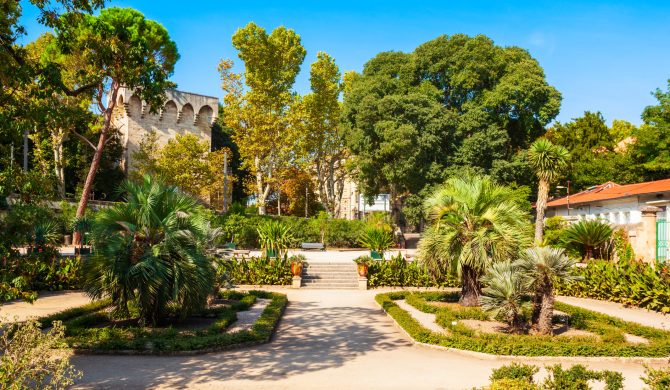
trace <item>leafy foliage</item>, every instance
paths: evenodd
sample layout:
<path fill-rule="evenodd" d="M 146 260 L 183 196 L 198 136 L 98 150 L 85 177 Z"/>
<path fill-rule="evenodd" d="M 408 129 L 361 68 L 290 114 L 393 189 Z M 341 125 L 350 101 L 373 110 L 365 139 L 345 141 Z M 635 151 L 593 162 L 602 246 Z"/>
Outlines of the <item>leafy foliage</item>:
<path fill-rule="evenodd" d="M 245 293 L 223 291 L 218 296 L 231 301 L 229 307 L 215 308 L 202 310 L 193 314 L 214 319 L 213 323 L 204 329 L 194 330 L 190 329 L 180 330 L 172 327 L 160 328 L 147 328 L 130 325 L 117 325 L 116 320 L 109 311 L 99 305 L 90 305 L 68 316 L 64 323 L 66 327 L 65 340 L 68 346 L 75 348 L 79 351 L 113 353 L 127 353 L 127 351 L 135 351 L 139 353 L 162 354 L 206 352 L 228 349 L 266 342 L 270 339 L 275 327 L 282 315 L 287 302 L 286 295 L 261 291 L 252 291 Z M 227 328 L 237 320 L 236 312 L 248 310 L 257 298 L 272 299 L 251 329 L 237 332 L 224 332 Z M 45 327 L 51 324 L 50 317 L 41 321 Z"/>
<path fill-rule="evenodd" d="M 262 250 L 266 252 L 267 257 L 273 257 L 284 258 L 293 239 L 290 227 L 276 220 L 271 220 L 258 226 L 257 228 L 259 243 Z"/>
<path fill-rule="evenodd" d="M 665 313 L 670 313 L 670 267 L 666 264 L 657 264 L 656 266 L 643 262 L 631 260 L 621 260 L 616 262 L 597 260 L 588 262 L 586 266 L 581 268 L 575 268 L 574 272 L 581 278 L 577 280 L 568 280 L 557 285 L 557 293 L 570 296 L 585 297 L 618 302 L 628 305 L 636 306 Z"/>
<path fill-rule="evenodd" d="M 377 287 L 393 286 L 406 287 L 460 287 L 460 282 L 457 275 L 449 274 L 445 274 L 435 278 L 419 263 L 415 261 L 410 262 L 405 259 L 401 253 L 389 259 L 382 261 L 375 261 L 367 257 L 368 273 L 368 286 L 372 288 Z"/>
<path fill-rule="evenodd" d="M 454 270 L 458 269 L 462 278 L 462 304 L 477 305 L 480 292 L 479 278 L 492 263 L 516 257 L 516 253 L 529 243 L 527 215 L 519 206 L 514 192 L 511 188 L 496 184 L 490 177 L 473 176 L 469 177 L 453 177 L 443 186 L 438 188 L 426 201 L 425 208 L 432 223 L 419 244 L 419 255 L 422 262 L 437 276 L 450 269 Z"/>
<path fill-rule="evenodd" d="M 361 234 L 359 238 L 359 243 L 364 247 L 382 254 L 387 250 L 393 246 L 394 242 L 392 233 L 386 229 L 373 227 L 367 227 Z"/>
<path fill-rule="evenodd" d="M 39 323 L 33 320 L 20 323 L 0 323 L 0 388 L 7 389 L 26 389 L 30 388 L 53 389 L 64 389 L 74 384 L 74 381 L 82 376 L 81 372 L 77 370 L 70 364 L 69 357 L 70 352 L 59 348 L 63 346 L 65 329 L 60 321 L 52 322 L 50 330 L 44 331 L 40 328 Z"/>
<path fill-rule="evenodd" d="M 491 386 L 485 389 L 493 390 L 493 389 L 536 390 L 544 389 L 545 390 L 585 390 L 592 389 L 588 381 L 599 381 L 604 383 L 606 390 L 623 390 L 623 377 L 621 373 L 608 370 L 597 371 L 587 369 L 584 365 L 577 364 L 565 369 L 559 364 L 546 367 L 549 375 L 540 385 L 533 384 L 533 377 L 539 370 L 538 366 L 513 363 L 493 370 L 491 377 Z"/>
<path fill-rule="evenodd" d="M 487 271 L 486 275 L 482 277 L 482 282 L 487 286 L 482 290 L 482 295 L 480 299 L 482 310 L 493 315 L 493 317 L 504 319 L 510 327 L 511 332 L 516 333 L 522 333 L 524 330 L 524 322 L 522 312 L 523 299 L 527 291 L 523 273 L 519 272 L 519 269 L 509 261 L 494 263 Z"/>
<path fill-rule="evenodd" d="M 613 232 L 612 227 L 607 223 L 597 220 L 583 220 L 569 226 L 564 233 L 564 244 L 568 246 L 573 245 L 578 245 L 582 247 L 583 258 L 588 260 L 593 258 L 594 250 L 609 240 Z"/>
<path fill-rule="evenodd" d="M 600 335 L 600 339 L 593 337 L 564 337 L 558 343 L 554 337 L 548 336 L 479 333 L 459 323 L 460 320 L 468 319 L 485 320 L 489 317 L 479 308 L 455 305 L 459 298 L 457 293 L 433 292 L 414 293 L 405 291 L 377 294 L 375 299 L 390 316 L 417 341 L 447 347 L 500 355 L 539 356 L 627 356 L 665 357 L 670 353 L 669 332 L 624 321 L 608 316 L 561 303 L 556 303 L 556 308 L 570 316 L 570 326 Z M 404 298 L 407 303 L 424 312 L 436 314 L 436 323 L 449 331 L 446 333 L 435 333 L 425 328 L 407 312 L 392 301 Z M 646 338 L 650 344 L 630 344 L 625 342 L 623 332 Z M 437 306 L 430 303 L 433 301 L 448 303 Z"/>
<path fill-rule="evenodd" d="M 93 231 L 94 243 L 94 255 L 83 266 L 83 288 L 93 298 L 111 297 L 117 313 L 128 315 L 130 304 L 138 304 L 141 321 L 155 326 L 163 316 L 169 304 L 177 305 L 182 316 L 203 307 L 208 294 L 212 291 L 214 281 L 212 265 L 205 255 L 209 226 L 204 215 L 204 209 L 195 199 L 179 191 L 176 187 L 166 186 L 146 175 L 142 183 L 125 182 L 121 189 L 126 195 L 126 201 L 101 210 L 96 214 Z"/>
<path fill-rule="evenodd" d="M 654 369 L 650 367 L 645 367 L 645 376 L 641 377 L 642 381 L 647 385 L 648 385 L 650 390 L 666 390 L 670 388 L 670 368 Z"/>
<path fill-rule="evenodd" d="M 233 285 L 290 285 L 292 281 L 292 276 L 290 266 L 294 258 L 283 257 L 273 258 L 263 257 L 237 258 L 219 261 L 217 272 L 220 278 L 224 278 Z"/>

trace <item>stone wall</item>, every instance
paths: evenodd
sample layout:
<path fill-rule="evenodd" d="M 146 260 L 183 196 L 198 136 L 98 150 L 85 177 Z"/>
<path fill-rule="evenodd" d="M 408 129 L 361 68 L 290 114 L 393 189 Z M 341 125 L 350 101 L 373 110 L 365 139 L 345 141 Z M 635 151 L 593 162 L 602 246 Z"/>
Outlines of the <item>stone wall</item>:
<path fill-rule="evenodd" d="M 165 91 L 167 98 L 165 104 L 155 113 L 151 113 L 149 106 L 130 90 L 123 88 L 119 91 L 117 111 L 112 124 L 118 129 L 121 135 L 121 142 L 125 149 L 123 162 L 126 172 L 132 169 L 132 155 L 138 150 L 141 141 L 151 130 L 156 131 L 158 146 L 163 146 L 178 134 L 194 134 L 211 145 L 211 128 L 216 118 L 218 110 L 218 98 L 174 90 Z"/>

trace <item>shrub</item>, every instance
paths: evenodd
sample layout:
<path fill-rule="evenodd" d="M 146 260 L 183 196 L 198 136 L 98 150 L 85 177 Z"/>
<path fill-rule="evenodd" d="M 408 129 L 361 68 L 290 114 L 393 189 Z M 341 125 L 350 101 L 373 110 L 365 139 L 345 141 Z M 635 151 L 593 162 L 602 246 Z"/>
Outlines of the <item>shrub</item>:
<path fill-rule="evenodd" d="M 556 365 L 547 367 L 549 375 L 543 383 L 543 388 L 547 390 L 585 390 L 591 388 L 587 382 L 592 380 L 605 382 L 605 390 L 618 390 L 623 389 L 623 377 L 621 373 L 607 370 L 599 371 L 589 370 L 582 365 L 578 364 L 564 370 L 561 365 Z"/>
<path fill-rule="evenodd" d="M 291 262 L 293 258 L 284 257 L 280 258 L 254 257 L 246 258 L 245 257 L 219 261 L 217 273 L 220 278 L 226 278 L 232 285 L 290 285 L 292 282 L 292 276 L 290 268 Z"/>
<path fill-rule="evenodd" d="M 361 234 L 359 238 L 359 243 L 364 247 L 370 250 L 383 254 L 383 252 L 389 249 L 394 244 L 392 233 L 388 230 L 382 228 L 372 227 L 367 227 Z"/>
<path fill-rule="evenodd" d="M 54 322 L 48 331 L 42 331 L 38 323 L 34 321 L 10 324 L 6 323 L 0 325 L 0 388 L 4 389 L 41 388 L 48 388 L 59 389 L 66 388 L 74 384 L 74 380 L 81 377 L 81 372 L 77 371 L 69 362 L 69 352 L 59 348 L 64 344 L 64 328 L 61 322 Z"/>
<path fill-rule="evenodd" d="M 267 257 L 276 257 L 280 258 L 284 256 L 293 240 L 290 227 L 283 224 L 279 221 L 267 221 L 257 227 L 260 246 L 266 253 Z"/>
<path fill-rule="evenodd" d="M 407 286 L 416 287 L 459 287 L 459 280 L 457 276 L 452 274 L 445 274 L 433 279 L 429 273 L 422 265 L 415 261 L 409 263 L 400 253 L 390 259 L 383 261 L 368 261 L 368 287 L 397 286 L 403 287 Z"/>
<path fill-rule="evenodd" d="M 659 369 L 654 369 L 645 365 L 645 376 L 641 377 L 642 381 L 649 386 L 649 390 L 666 390 L 670 389 L 670 367 Z"/>
<path fill-rule="evenodd" d="M 494 381 L 505 379 L 509 379 L 522 380 L 529 383 L 533 383 L 533 377 L 540 369 L 536 366 L 517 363 L 513 363 L 493 370 L 489 380 Z"/>
<path fill-rule="evenodd" d="M 563 242 L 566 247 L 575 246 L 580 246 L 582 250 L 583 258 L 589 260 L 593 258 L 595 254 L 599 254 L 602 259 L 602 251 L 597 251 L 600 247 L 608 242 L 613 233 L 613 229 L 608 223 L 597 220 L 582 220 L 570 226 L 564 231 Z"/>
<path fill-rule="evenodd" d="M 35 252 L 25 256 L 20 256 L 16 251 L 10 251 L 1 259 L 2 265 L 0 272 L 0 303 L 17 298 L 31 301 L 37 298 L 37 291 L 55 291 L 79 288 L 80 284 L 79 272 L 81 264 L 80 258 L 65 257 L 60 255 L 57 250 L 51 247 L 44 247 L 41 252 Z"/>
<path fill-rule="evenodd" d="M 617 262 L 601 261 L 591 261 L 584 267 L 574 269 L 575 274 L 581 276 L 581 280 L 564 281 L 556 285 L 558 294 L 607 300 L 640 307 L 665 313 L 670 313 L 670 264 L 658 264 L 654 266 L 644 262 L 621 260 Z"/>

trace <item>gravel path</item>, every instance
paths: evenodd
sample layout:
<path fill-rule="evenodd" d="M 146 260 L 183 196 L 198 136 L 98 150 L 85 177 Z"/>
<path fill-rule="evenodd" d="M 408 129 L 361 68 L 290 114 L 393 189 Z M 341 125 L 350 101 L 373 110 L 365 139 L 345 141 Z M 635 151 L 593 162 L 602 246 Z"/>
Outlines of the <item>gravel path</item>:
<path fill-rule="evenodd" d="M 626 321 L 633 322 L 647 326 L 665 330 L 670 330 L 670 315 L 665 315 L 660 313 L 634 307 L 626 307 L 619 303 L 598 300 L 586 298 L 582 298 L 559 296 L 557 300 L 564 303 L 580 307 L 622 319 Z"/>
<path fill-rule="evenodd" d="M 90 298 L 81 292 L 75 291 L 64 291 L 62 292 L 55 292 L 41 293 L 38 299 L 33 304 L 22 301 L 14 301 L 5 303 L 0 306 L 0 319 L 12 321 L 24 321 L 29 318 L 45 316 L 54 313 L 70 308 L 80 306 L 91 302 Z"/>
<path fill-rule="evenodd" d="M 230 326 L 230 327 L 225 330 L 229 333 L 245 330 L 250 330 L 253 325 L 260 316 L 271 300 L 269 299 L 257 299 L 254 305 L 250 309 L 245 311 L 241 311 L 237 313 L 237 321 Z"/>
<path fill-rule="evenodd" d="M 404 300 L 398 300 L 394 302 L 402 309 L 406 311 L 424 327 L 434 332 L 439 333 L 446 333 L 445 329 L 436 323 L 436 315 L 432 313 L 426 313 L 419 310 L 409 304 Z"/>

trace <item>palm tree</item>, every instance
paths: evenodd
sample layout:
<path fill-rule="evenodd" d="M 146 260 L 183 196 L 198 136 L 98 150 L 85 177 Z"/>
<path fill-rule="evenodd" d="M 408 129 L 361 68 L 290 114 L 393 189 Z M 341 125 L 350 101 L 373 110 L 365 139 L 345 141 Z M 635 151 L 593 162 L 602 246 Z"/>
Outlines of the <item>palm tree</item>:
<path fill-rule="evenodd" d="M 437 276 L 449 270 L 458 270 L 463 285 L 459 303 L 464 306 L 478 306 L 481 289 L 479 278 L 492 263 L 516 257 L 517 252 L 528 243 L 526 212 L 520 208 L 517 195 L 508 187 L 496 184 L 488 176 L 468 176 L 450 178 L 446 184 L 436 190 L 425 202 L 425 208 L 432 225 L 426 232 L 419 244 L 419 258 Z"/>
<path fill-rule="evenodd" d="M 487 270 L 487 274 L 482 278 L 482 282 L 488 287 L 483 288 L 481 299 L 482 309 L 487 312 L 492 313 L 494 317 L 504 317 L 510 328 L 510 333 L 523 333 L 524 329 L 524 322 L 522 314 L 522 301 L 526 291 L 525 281 L 523 276 L 509 260 L 503 262 L 495 263 Z"/>
<path fill-rule="evenodd" d="M 207 240 L 210 236 L 204 209 L 197 200 L 172 186 L 166 186 L 146 175 L 141 183 L 125 182 L 120 189 L 125 195 L 126 202 L 99 211 L 95 216 L 92 229 L 94 254 L 83 266 L 83 288 L 93 298 L 110 297 L 118 314 L 129 317 L 129 303 L 137 304 L 141 324 L 155 326 L 164 315 L 168 305 L 175 306 L 182 317 L 204 306 L 214 282 L 214 271 L 211 263 L 205 255 Z"/>
<path fill-rule="evenodd" d="M 602 245 L 609 240 L 613 232 L 612 227 L 607 223 L 596 220 L 583 220 L 572 225 L 565 230 L 563 237 L 564 245 L 568 246 L 576 244 L 581 246 L 584 252 L 584 259 L 588 260 L 593 258 L 593 250 Z"/>
<path fill-rule="evenodd" d="M 534 170 L 539 180 L 538 191 L 536 206 L 535 240 L 538 245 L 542 242 L 543 234 L 543 228 L 545 212 L 549 190 L 551 183 L 556 181 L 568 166 L 569 156 L 569 152 L 562 146 L 552 144 L 549 140 L 541 138 L 535 141 L 531 146 L 528 152 L 528 160 L 531 166 Z"/>
<path fill-rule="evenodd" d="M 529 290 L 534 292 L 532 322 L 537 325 L 539 334 L 552 334 L 552 322 L 554 306 L 554 285 L 557 280 L 573 279 L 577 278 L 571 273 L 575 265 L 575 261 L 566 256 L 563 249 L 552 248 L 548 247 L 536 247 L 525 250 L 521 257 L 515 264 L 520 272 L 526 279 Z"/>

